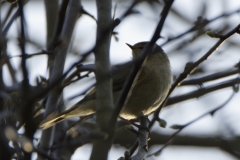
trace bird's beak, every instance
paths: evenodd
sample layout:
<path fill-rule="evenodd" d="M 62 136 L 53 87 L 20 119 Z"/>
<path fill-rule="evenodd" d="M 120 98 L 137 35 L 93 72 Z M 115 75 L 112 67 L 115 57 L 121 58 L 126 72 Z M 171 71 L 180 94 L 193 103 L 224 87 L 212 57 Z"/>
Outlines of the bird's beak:
<path fill-rule="evenodd" d="M 125 44 L 133 50 L 133 46 L 127 43 Z"/>

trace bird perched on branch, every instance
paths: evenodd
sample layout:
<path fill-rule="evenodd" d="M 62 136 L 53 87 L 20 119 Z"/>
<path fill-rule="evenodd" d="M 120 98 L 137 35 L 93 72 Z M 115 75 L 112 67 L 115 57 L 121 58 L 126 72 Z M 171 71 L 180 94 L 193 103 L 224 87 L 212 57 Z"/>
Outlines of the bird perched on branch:
<path fill-rule="evenodd" d="M 160 105 L 164 101 L 171 86 L 171 72 L 169 60 L 167 56 L 161 48 L 161 47 L 155 44 L 151 48 L 151 53 L 149 53 L 138 72 L 138 76 L 132 85 L 124 104 L 120 113 L 120 117 L 127 120 L 131 120 L 136 119 L 142 115 L 146 116 L 154 112 Z M 39 126 L 44 129 L 48 128 L 61 121 L 71 117 L 81 116 L 85 116 L 93 114 L 96 112 L 96 103 L 95 88 L 93 88 L 85 97 L 69 109 L 61 113 L 54 112 L 47 117 Z M 132 66 L 132 62 L 118 65 L 113 68 L 120 69 L 112 76 L 113 80 L 113 97 L 115 102 L 123 87 L 123 85 L 127 77 L 130 72 Z M 132 46 L 127 44 L 132 50 L 133 59 L 138 57 L 149 42 L 140 42 Z"/>

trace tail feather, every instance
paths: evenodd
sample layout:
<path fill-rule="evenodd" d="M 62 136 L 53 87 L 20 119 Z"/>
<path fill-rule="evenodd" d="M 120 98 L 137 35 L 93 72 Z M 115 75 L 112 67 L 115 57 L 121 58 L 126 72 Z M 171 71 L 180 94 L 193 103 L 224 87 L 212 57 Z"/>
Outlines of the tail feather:
<path fill-rule="evenodd" d="M 95 113 L 95 102 L 94 100 L 90 100 L 86 102 L 85 101 L 84 105 L 81 105 L 78 103 L 69 109 L 64 111 L 61 113 L 60 113 L 56 111 L 52 113 L 43 120 L 40 125 L 40 128 L 45 129 L 46 129 L 68 118 L 73 117 L 80 116 L 85 116 L 90 115 Z"/>
<path fill-rule="evenodd" d="M 51 114 L 47 117 L 47 118 L 42 121 L 40 125 L 40 128 L 45 129 L 46 129 L 50 127 L 51 127 L 57 123 L 58 123 L 66 119 L 65 114 L 60 115 L 55 112 Z"/>

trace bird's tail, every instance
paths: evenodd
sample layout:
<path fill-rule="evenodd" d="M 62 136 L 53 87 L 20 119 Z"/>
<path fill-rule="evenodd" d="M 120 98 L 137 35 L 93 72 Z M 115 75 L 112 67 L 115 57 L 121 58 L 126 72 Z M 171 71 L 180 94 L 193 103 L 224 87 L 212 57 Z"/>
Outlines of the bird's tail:
<path fill-rule="evenodd" d="M 40 128 L 45 129 L 46 129 L 68 118 L 73 117 L 80 116 L 78 117 L 90 115 L 95 113 L 96 109 L 95 108 L 95 101 L 88 101 L 83 104 L 78 103 L 69 109 L 64 111 L 61 113 L 60 113 L 57 111 L 56 111 L 52 113 L 43 120 L 40 125 Z"/>
<path fill-rule="evenodd" d="M 46 129 L 56 124 L 57 123 L 58 123 L 66 119 L 65 114 L 60 114 L 56 112 L 51 113 L 48 117 L 47 115 L 47 118 L 43 120 L 40 124 L 40 128 L 45 129 Z"/>

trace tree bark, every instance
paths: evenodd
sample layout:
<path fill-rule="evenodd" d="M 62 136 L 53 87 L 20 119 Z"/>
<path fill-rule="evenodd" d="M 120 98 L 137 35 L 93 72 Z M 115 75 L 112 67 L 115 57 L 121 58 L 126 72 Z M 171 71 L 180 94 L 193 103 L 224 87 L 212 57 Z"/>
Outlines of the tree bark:
<path fill-rule="evenodd" d="M 74 0 L 70 0 L 68 5 L 68 9 L 66 14 L 66 18 L 64 22 L 63 28 L 59 40 L 60 38 L 60 44 L 58 49 L 54 51 L 55 56 L 54 61 L 52 73 L 50 76 L 50 83 L 53 83 L 57 79 L 62 76 L 66 57 L 68 48 L 74 28 L 78 15 L 80 7 L 80 5 L 79 1 Z M 46 104 L 46 108 L 45 112 L 44 117 L 46 117 L 55 110 L 57 109 L 57 106 L 62 93 L 58 88 L 61 84 L 59 84 L 54 88 L 50 91 Z M 40 143 L 39 146 L 41 148 L 49 148 L 52 144 L 54 132 L 54 127 L 53 127 L 46 130 L 43 130 Z M 45 158 L 39 157 L 37 159 L 41 160 Z"/>
<path fill-rule="evenodd" d="M 109 120 L 109 116 L 113 108 L 112 85 L 110 74 L 110 62 L 109 58 L 110 38 L 110 31 L 111 30 L 107 31 L 111 23 L 111 0 L 96 0 L 98 17 L 97 30 L 97 36 L 96 43 L 97 47 L 95 51 L 96 78 L 97 82 L 96 87 L 96 94 L 97 100 L 96 109 L 97 107 L 96 123 L 97 127 L 100 131 L 108 134 L 108 139 L 96 140 L 94 142 L 90 160 L 107 160 L 108 155 L 108 151 L 111 145 L 112 135 L 114 128 L 109 128 L 107 124 L 108 124 Z M 98 39 L 103 38 L 103 40 L 99 42 Z"/>

